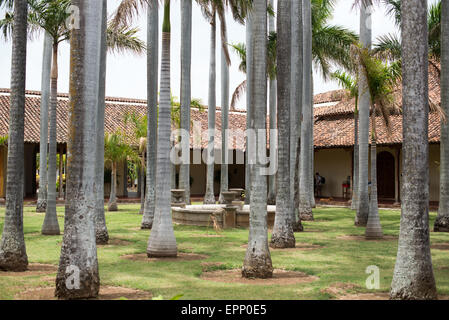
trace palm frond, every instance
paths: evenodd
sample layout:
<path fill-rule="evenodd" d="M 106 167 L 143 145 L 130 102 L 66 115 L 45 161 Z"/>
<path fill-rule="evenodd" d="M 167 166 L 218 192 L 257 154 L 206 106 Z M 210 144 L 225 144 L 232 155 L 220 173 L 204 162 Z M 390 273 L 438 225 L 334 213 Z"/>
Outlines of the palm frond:
<path fill-rule="evenodd" d="M 8 135 L 4 136 L 0 136 L 0 146 L 6 145 L 8 142 Z"/>
<path fill-rule="evenodd" d="M 127 51 L 138 55 L 142 54 L 146 52 L 146 46 L 145 42 L 139 39 L 136 35 L 139 31 L 139 29 L 125 26 L 121 26 L 116 28 L 109 22 L 107 30 L 107 46 L 110 51 L 119 53 Z"/>
<path fill-rule="evenodd" d="M 139 16 L 140 12 L 142 12 L 148 6 L 154 4 L 148 0 L 122 0 L 112 16 L 110 26 L 114 29 L 130 25 L 135 18 Z"/>
<path fill-rule="evenodd" d="M 387 34 L 377 38 L 377 42 L 374 46 L 373 53 L 379 58 L 384 60 L 393 61 L 401 59 L 402 49 L 401 41 L 399 37 L 395 34 Z"/>
<path fill-rule="evenodd" d="M 231 102 L 230 106 L 231 110 L 235 110 L 236 104 L 240 99 L 242 95 L 246 92 L 247 86 L 247 82 L 245 79 L 235 90 L 232 96 Z"/>

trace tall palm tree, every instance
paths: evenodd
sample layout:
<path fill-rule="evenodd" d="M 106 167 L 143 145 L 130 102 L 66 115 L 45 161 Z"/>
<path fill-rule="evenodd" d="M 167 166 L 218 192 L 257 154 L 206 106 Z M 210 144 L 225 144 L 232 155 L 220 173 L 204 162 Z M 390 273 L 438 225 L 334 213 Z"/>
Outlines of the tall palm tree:
<path fill-rule="evenodd" d="M 216 92 L 215 88 L 216 84 L 216 58 L 215 60 L 216 52 L 216 8 L 213 4 L 209 4 L 210 8 L 203 6 L 203 11 L 207 17 L 209 17 L 211 31 L 210 40 L 210 55 L 209 78 L 208 108 L 208 136 L 207 159 L 206 191 L 204 198 L 204 204 L 215 204 L 214 183 L 214 169 L 215 165 L 214 154 L 215 119 L 216 101 Z"/>
<path fill-rule="evenodd" d="M 42 66 L 41 91 L 40 120 L 40 155 L 39 172 L 40 176 L 39 181 L 39 189 L 36 210 L 38 212 L 45 212 L 47 205 L 47 160 L 48 138 L 48 113 L 50 89 L 50 81 L 52 58 L 52 37 L 47 33 L 45 33 L 44 42 L 44 46 Z"/>
<path fill-rule="evenodd" d="M 355 219 L 355 226 L 366 226 L 369 214 L 368 178 L 368 165 L 369 143 L 369 109 L 371 104 L 369 92 L 363 88 L 367 88 L 367 80 L 364 72 L 362 66 L 359 66 L 359 78 L 358 82 L 359 86 L 359 115 L 359 135 L 358 139 L 359 151 L 359 171 L 358 186 L 359 190 L 358 195 L 358 206 Z M 371 13 L 369 10 L 371 4 L 371 0 L 361 0 L 360 11 L 360 41 L 363 47 L 366 48 L 371 49 L 372 36 L 371 25 Z"/>
<path fill-rule="evenodd" d="M 290 183 L 292 210 L 291 222 L 294 224 L 294 231 L 301 231 L 301 224 L 299 218 L 299 171 L 300 149 L 301 127 L 302 106 L 303 86 L 303 20 L 302 1 L 293 1 L 291 13 L 292 15 L 291 48 L 291 91 L 290 108 L 291 116 L 290 122 L 291 130 L 290 134 L 291 138 L 290 157 Z"/>
<path fill-rule="evenodd" d="M 449 232 L 449 150 L 449 123 L 442 120 L 441 125 L 440 160 L 440 190 L 438 216 L 437 217 L 434 226 L 434 231 L 438 232 L 439 231 Z M 449 2 L 445 0 L 442 4 L 441 13 L 441 87 L 441 107 L 447 116 L 449 113 Z"/>
<path fill-rule="evenodd" d="M 430 247 L 429 222 L 429 162 L 428 121 L 429 106 L 428 99 L 428 52 L 427 1 L 410 0 L 402 2 L 401 14 L 402 18 L 402 63 L 403 85 L 403 180 L 400 229 L 397 257 L 391 286 L 390 299 L 437 299 L 437 291 L 433 271 Z"/>
<path fill-rule="evenodd" d="M 291 25 L 292 7 L 291 1 L 287 0 L 278 0 L 277 34 L 277 86 L 278 108 L 277 115 L 278 137 L 278 167 L 276 184 L 279 192 L 276 195 L 276 210 L 275 221 L 270 246 L 275 247 L 284 248 L 295 247 L 295 240 L 293 229 L 294 213 L 293 202 L 291 196 L 292 191 L 290 183 L 290 149 L 291 145 L 290 141 L 291 119 L 290 109 L 292 105 L 290 101 L 291 97 L 291 84 L 292 29 Z"/>
<path fill-rule="evenodd" d="M 181 41 L 181 129 L 185 131 L 186 136 L 182 138 L 181 142 L 187 145 L 182 149 L 186 150 L 190 150 L 190 115 L 191 93 L 191 62 L 192 40 L 192 0 L 181 1 L 181 34 L 182 32 Z M 184 198 L 186 203 L 190 205 L 190 161 L 187 163 L 180 164 L 179 183 L 180 188 L 185 190 L 185 194 Z M 190 160 L 190 153 L 187 158 Z"/>
<path fill-rule="evenodd" d="M 118 211 L 116 191 L 117 185 L 117 167 L 118 163 L 122 161 L 126 161 L 130 158 L 133 162 L 137 163 L 139 162 L 139 158 L 137 154 L 131 146 L 129 146 L 125 138 L 124 134 L 119 131 L 109 134 L 105 134 L 104 141 L 104 162 L 111 164 L 111 185 L 110 196 L 108 206 L 108 211 Z"/>
<path fill-rule="evenodd" d="M 70 90 L 71 96 L 69 101 L 71 113 L 69 123 L 67 194 L 65 213 L 65 227 L 60 259 L 56 282 L 55 296 L 62 299 L 77 299 L 97 297 L 100 285 L 95 234 L 95 218 L 96 210 L 92 210 L 96 205 L 95 184 L 96 157 L 91 155 L 96 154 L 96 126 L 96 118 L 91 116 L 97 114 L 99 85 L 88 85 L 94 83 L 99 84 L 101 43 L 100 43 L 102 24 L 102 1 L 73 0 L 72 4 L 80 8 L 80 22 L 81 28 L 72 30 L 71 39 L 71 65 Z M 79 277 L 73 276 L 75 272 Z"/>
<path fill-rule="evenodd" d="M 300 158 L 300 187 L 299 212 L 301 220 L 313 220 L 312 205 L 310 199 L 310 193 L 314 191 L 310 187 L 309 175 L 311 167 L 310 163 L 311 161 L 309 144 L 311 131 L 310 130 L 312 117 L 313 107 L 309 96 L 312 91 L 312 81 L 311 77 L 312 73 L 312 16 L 311 1 L 306 0 L 303 1 L 304 23 L 304 58 L 303 75 L 304 73 L 303 89 L 302 112 Z"/>
<path fill-rule="evenodd" d="M 170 34 L 171 30 L 170 21 L 170 0 L 164 0 L 164 16 L 162 28 L 162 43 L 160 99 L 159 115 L 157 139 L 157 163 L 156 184 L 157 188 L 154 221 L 148 243 L 147 254 L 150 257 L 170 257 L 177 256 L 177 246 L 173 228 L 170 205 L 171 201 L 170 186 L 167 181 L 171 174 L 170 167 L 170 148 L 171 116 L 170 112 L 171 108 L 170 91 Z"/>
<path fill-rule="evenodd" d="M 248 245 L 242 270 L 242 276 L 246 278 L 271 278 L 273 271 L 272 263 L 268 245 L 267 210 L 267 180 L 262 166 L 259 160 L 255 162 L 251 182 L 250 225 Z M 259 134 L 263 134 L 264 139 L 257 139 L 256 144 L 256 153 L 259 155 L 266 155 L 266 125 L 267 103 L 267 83 L 266 79 L 267 67 L 266 60 L 267 8 L 267 1 L 255 1 L 253 11 L 253 35 L 254 55 L 252 60 L 254 75 L 253 91 L 254 111 L 254 128 Z"/>
<path fill-rule="evenodd" d="M 158 81 L 159 33 L 159 27 L 158 0 L 151 0 L 148 5 L 147 22 L 147 117 L 148 121 L 147 128 L 147 144 L 146 149 L 147 153 L 146 174 L 146 190 L 144 210 L 141 225 L 141 229 L 151 229 L 153 224 L 155 208 L 156 191 L 156 165 L 157 125 Z"/>
<path fill-rule="evenodd" d="M 400 62 L 394 62 L 389 64 L 385 63 L 373 56 L 372 52 L 366 48 L 361 48 L 353 46 L 353 50 L 356 56 L 356 65 L 360 66 L 364 76 L 367 80 L 366 84 L 367 86 L 361 89 L 366 91 L 370 94 L 371 124 L 371 184 L 370 207 L 366 230 L 365 234 L 367 239 L 377 239 L 383 237 L 378 210 L 377 185 L 377 131 L 376 116 L 380 114 L 388 133 L 390 130 L 390 115 L 400 112 L 396 107 L 394 92 L 401 77 L 401 66 Z"/>
<path fill-rule="evenodd" d="M 245 56 L 246 64 L 246 126 L 246 130 L 250 130 L 253 116 L 252 109 L 253 102 L 252 99 L 253 96 L 252 93 L 253 88 L 252 83 L 253 79 L 252 60 L 253 56 L 252 25 L 252 14 L 253 13 L 249 12 L 246 18 L 246 58 Z M 249 150 L 251 145 L 250 136 L 246 136 L 245 165 L 245 204 L 250 204 L 251 192 L 250 188 L 251 184 L 251 171 L 252 165 L 249 160 L 250 153 Z"/>
<path fill-rule="evenodd" d="M 23 168 L 24 164 L 24 129 L 25 95 L 26 62 L 27 42 L 27 18 L 28 8 L 26 0 L 14 0 L 14 18 L 12 36 L 13 41 L 12 48 L 10 113 L 9 120 L 9 135 L 8 145 L 9 149 L 7 163 L 6 205 L 4 226 L 0 246 L 0 270 L 11 271 L 25 271 L 28 265 L 28 261 L 24 239 L 23 226 L 23 198 L 24 176 Z"/>
<path fill-rule="evenodd" d="M 269 126 L 270 130 L 277 129 L 276 114 L 277 92 L 277 86 L 276 79 L 271 79 L 270 77 L 269 84 Z M 273 205 L 276 203 L 276 175 L 270 175 L 268 179 L 269 179 L 268 190 L 268 204 Z M 275 20 L 274 15 L 269 15 L 268 30 L 269 34 L 276 33 Z M 270 133 L 270 149 L 274 151 L 271 147 L 275 144 L 275 135 Z M 274 6 L 274 0 L 269 0 L 268 4 L 272 9 Z"/>
<path fill-rule="evenodd" d="M 224 49 L 222 49 L 221 52 L 221 119 L 222 123 L 221 134 L 222 141 L 221 146 L 221 169 L 220 188 L 219 203 L 225 203 L 223 193 L 224 192 L 228 191 L 228 157 L 229 153 L 228 146 L 228 139 L 229 115 L 229 67 Z M 227 34 L 223 35 L 224 40 L 227 44 Z M 226 20 L 226 17 L 222 18 Z"/>
<path fill-rule="evenodd" d="M 104 139 L 105 105 L 106 75 L 107 43 L 107 0 L 103 0 L 102 8 L 101 43 L 101 49 L 99 77 L 98 103 L 97 114 L 96 154 L 96 197 L 96 210 L 95 219 L 96 241 L 97 244 L 108 244 L 109 236 L 107 228 L 104 207 Z"/>

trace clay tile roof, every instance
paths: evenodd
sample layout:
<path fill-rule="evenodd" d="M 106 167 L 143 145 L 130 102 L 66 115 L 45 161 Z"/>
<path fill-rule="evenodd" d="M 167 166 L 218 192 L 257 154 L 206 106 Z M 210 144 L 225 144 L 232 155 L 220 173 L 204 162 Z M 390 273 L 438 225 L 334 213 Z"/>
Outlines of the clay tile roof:
<path fill-rule="evenodd" d="M 314 103 L 315 105 L 333 102 L 338 102 L 342 100 L 346 95 L 346 91 L 342 89 L 338 90 L 336 90 L 318 94 L 317 93 L 314 97 Z"/>
<path fill-rule="evenodd" d="M 134 125 L 130 122 L 125 125 L 124 118 L 127 113 L 134 113 L 140 116 L 144 116 L 146 112 L 146 101 L 144 100 L 117 98 L 106 98 L 105 119 L 105 132 L 111 133 L 120 130 L 125 133 L 129 144 L 138 145 L 137 139 L 134 138 Z M 25 134 L 24 139 L 26 143 L 39 143 L 40 137 L 40 92 L 36 91 L 26 91 L 25 108 Z M 58 94 L 57 120 L 57 143 L 64 143 L 67 141 L 68 125 L 68 94 Z M 193 108 L 191 110 L 191 147 L 199 147 L 193 144 L 193 125 L 197 121 L 200 125 L 202 134 L 200 148 L 206 148 L 208 143 L 207 130 L 208 116 L 207 109 L 203 111 Z M 0 89 L 0 136 L 8 135 L 9 106 L 10 100 L 9 94 L 10 89 Z M 245 112 L 237 111 L 231 111 L 229 115 L 229 128 L 238 132 L 244 132 L 246 128 L 246 116 Z M 221 111 L 217 109 L 216 116 L 216 127 L 215 144 L 216 148 L 221 148 Z M 240 133 L 235 139 L 230 140 L 230 144 L 229 148 L 245 150 L 245 137 Z"/>

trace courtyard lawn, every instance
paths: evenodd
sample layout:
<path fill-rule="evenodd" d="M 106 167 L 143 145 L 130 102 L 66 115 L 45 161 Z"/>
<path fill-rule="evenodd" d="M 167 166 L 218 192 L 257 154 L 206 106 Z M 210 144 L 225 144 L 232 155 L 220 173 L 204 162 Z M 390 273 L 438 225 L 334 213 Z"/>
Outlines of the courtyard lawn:
<path fill-rule="evenodd" d="M 174 227 L 179 251 L 207 255 L 205 260 L 171 262 L 166 260 L 153 262 L 125 260 L 121 256 L 130 254 L 145 253 L 149 234 L 148 230 L 140 230 L 141 217 L 138 213 L 140 205 L 119 204 L 119 212 L 107 213 L 106 219 L 112 245 L 98 247 L 98 255 L 101 281 L 102 285 L 118 286 L 148 291 L 155 297 L 162 296 L 166 299 L 181 294 L 183 299 L 329 299 L 336 298 L 333 288 L 344 287 L 347 293 L 358 294 L 372 292 L 366 288 L 365 283 L 368 276 L 365 271 L 368 266 L 374 265 L 380 268 L 380 288 L 377 292 L 388 292 L 391 283 L 397 248 L 397 239 L 393 236 L 398 236 L 400 211 L 380 210 L 381 221 L 384 233 L 391 240 L 370 242 L 358 240 L 350 235 L 364 235 L 364 228 L 353 227 L 354 211 L 341 208 L 318 208 L 314 210 L 316 222 L 304 222 L 305 232 L 295 234 L 297 242 L 313 248 L 283 251 L 279 250 L 271 251 L 274 268 L 303 272 L 320 278 L 314 282 L 286 285 L 259 285 L 215 282 L 201 279 L 201 273 L 218 269 L 233 269 L 240 268 L 243 262 L 249 230 L 243 229 L 224 230 L 219 233 L 222 237 L 204 237 L 204 235 L 217 235 L 213 228 L 182 226 L 178 225 Z M 40 231 L 44 217 L 44 213 L 35 213 L 35 207 L 25 207 L 24 218 L 25 238 L 29 263 L 58 264 L 62 236 L 41 236 Z M 54 286 L 55 272 L 51 273 L 21 277 L 3 275 L 0 271 L 0 299 L 12 299 L 20 292 L 33 288 Z M 440 244 L 439 249 L 432 249 L 433 264 L 439 295 L 449 295 L 449 233 L 432 233 L 431 238 L 432 245 Z M 58 207 L 59 222 L 62 230 L 64 207 Z M 0 228 L 3 229 L 4 208 L 0 208 Z M 431 212 L 431 227 L 437 213 Z M 344 286 L 340 283 L 350 284 Z"/>

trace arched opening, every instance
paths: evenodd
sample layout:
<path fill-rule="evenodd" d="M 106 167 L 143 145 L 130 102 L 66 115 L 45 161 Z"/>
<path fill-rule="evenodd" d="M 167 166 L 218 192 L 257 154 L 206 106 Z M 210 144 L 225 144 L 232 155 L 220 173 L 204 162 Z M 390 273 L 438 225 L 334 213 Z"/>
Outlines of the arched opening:
<path fill-rule="evenodd" d="M 377 169 L 378 199 L 395 199 L 395 160 L 393 155 L 390 152 L 384 151 L 377 154 Z"/>

